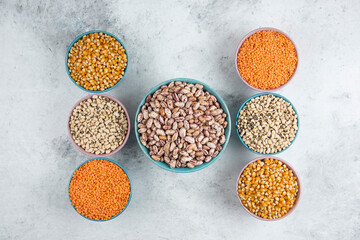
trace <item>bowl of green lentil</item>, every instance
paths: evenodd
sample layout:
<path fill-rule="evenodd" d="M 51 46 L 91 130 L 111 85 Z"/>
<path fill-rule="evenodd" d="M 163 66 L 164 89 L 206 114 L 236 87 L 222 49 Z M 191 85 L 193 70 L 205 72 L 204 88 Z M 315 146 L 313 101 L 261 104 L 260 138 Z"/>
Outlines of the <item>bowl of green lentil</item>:
<path fill-rule="evenodd" d="M 279 94 L 265 92 L 265 93 L 256 94 L 250 97 L 242 104 L 237 113 L 235 122 L 236 130 L 238 137 L 244 146 L 251 151 L 258 154 L 264 155 L 281 153 L 290 147 L 296 139 L 299 128 L 299 116 L 293 104 L 285 97 Z"/>

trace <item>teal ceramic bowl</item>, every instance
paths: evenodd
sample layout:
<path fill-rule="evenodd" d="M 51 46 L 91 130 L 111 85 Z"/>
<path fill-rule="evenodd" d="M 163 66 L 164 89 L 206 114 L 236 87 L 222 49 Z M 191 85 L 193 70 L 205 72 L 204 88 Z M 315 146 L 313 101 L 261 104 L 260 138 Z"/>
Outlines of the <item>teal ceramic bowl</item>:
<path fill-rule="evenodd" d="M 238 111 L 236 115 L 235 124 L 235 126 L 238 137 L 244 146 L 251 151 L 257 154 L 264 155 L 271 155 L 278 154 L 284 151 L 290 147 L 292 145 L 296 138 L 298 134 L 299 130 L 299 116 L 294 106 L 288 99 L 283 96 L 279 94 L 267 92 L 262 93 L 256 94 L 247 99 L 241 106 Z M 267 154 L 257 152 L 249 148 L 247 144 L 245 144 L 245 143 L 240 135 L 239 131 L 237 127 L 238 123 L 238 119 L 240 112 L 244 107 L 246 103 L 250 101 L 252 99 L 263 95 L 267 95 L 270 94 L 283 99 L 288 102 L 289 102 L 295 112 L 297 116 L 297 126 L 298 128 L 295 134 L 295 136 L 293 140 L 290 144 L 289 146 L 288 146 L 284 149 L 275 153 L 271 153 Z"/>
<path fill-rule="evenodd" d="M 129 60 L 129 56 L 123 43 L 114 35 L 105 31 L 99 30 L 95 30 L 93 31 L 89 31 L 82 34 L 78 36 L 72 41 L 67 50 L 67 52 L 65 58 L 65 65 L 66 71 L 69 77 L 74 84 L 81 89 L 88 92 L 93 93 L 103 93 L 111 90 L 118 86 L 125 76 L 128 68 Z M 124 71 L 124 74 L 122 78 L 113 86 L 102 91 L 98 91 L 88 90 L 77 84 L 75 80 L 71 77 L 67 62 L 68 62 L 68 56 L 70 51 L 74 44 L 84 36 L 92 33 L 101 33 L 109 35 L 115 38 L 121 44 L 125 51 L 127 58 L 127 65 Z"/>
<path fill-rule="evenodd" d="M 207 85 L 200 81 L 188 78 L 174 78 L 176 79 L 171 79 L 163 82 L 159 84 L 150 90 L 142 100 L 139 105 L 135 117 L 135 132 L 137 141 L 140 147 L 145 154 L 153 163 L 162 168 L 172 172 L 181 173 L 188 173 L 198 171 L 207 167 L 211 164 L 215 162 L 220 156 L 225 149 L 229 141 L 231 132 L 231 120 L 230 113 L 225 102 L 218 93 Z M 199 84 L 203 85 L 205 90 L 216 97 L 222 108 L 224 112 L 227 115 L 226 120 L 228 124 L 225 130 L 225 134 L 226 140 L 224 144 L 222 145 L 222 149 L 217 156 L 207 163 L 203 163 L 202 165 L 196 166 L 193 168 L 182 167 L 180 168 L 171 168 L 164 162 L 156 161 L 152 159 L 147 148 L 141 144 L 140 139 L 140 135 L 138 132 L 138 126 L 137 117 L 141 110 L 141 108 L 145 103 L 146 97 L 152 94 L 159 89 L 164 85 L 168 85 L 169 83 L 174 81 L 178 81 L 190 83 L 195 84 Z"/>
<path fill-rule="evenodd" d="M 71 205 L 78 214 L 87 219 L 92 221 L 99 222 L 103 222 L 111 220 L 117 217 L 126 210 L 131 200 L 132 194 L 132 185 L 131 180 L 128 173 L 127 172 L 121 165 L 113 160 L 108 158 L 101 157 L 99 158 L 93 158 L 86 161 L 82 163 L 76 168 L 71 176 L 69 183 L 68 190 L 70 189 L 70 184 L 73 176 L 76 170 L 77 170 L 84 164 L 90 161 L 98 159 L 105 160 L 113 163 L 120 167 L 125 173 L 127 176 L 129 180 L 130 184 L 130 193 L 128 202 L 124 209 L 115 216 L 107 220 L 96 220 L 88 218 L 78 212 L 72 203 L 70 197 L 70 195 L 68 194 Z"/>

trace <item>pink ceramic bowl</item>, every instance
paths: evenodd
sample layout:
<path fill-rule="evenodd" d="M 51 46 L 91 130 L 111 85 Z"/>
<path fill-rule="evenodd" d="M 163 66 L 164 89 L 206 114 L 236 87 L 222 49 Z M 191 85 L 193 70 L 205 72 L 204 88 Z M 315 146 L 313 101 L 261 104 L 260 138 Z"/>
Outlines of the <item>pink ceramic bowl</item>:
<path fill-rule="evenodd" d="M 264 28 L 259 28 L 252 31 L 247 34 L 240 42 L 237 49 L 235 57 L 235 64 L 236 70 L 241 80 L 248 86 L 253 89 L 257 91 L 264 92 L 274 91 L 280 89 L 290 82 L 291 78 L 292 79 L 296 72 L 299 60 L 298 52 L 294 43 L 292 40 L 288 35 L 281 31 L 277 29 L 269 27 L 262 27 Z M 293 74 L 292 75 L 288 80 L 288 81 L 279 87 L 271 89 L 261 89 L 250 85 L 247 81 L 243 79 L 239 71 L 237 61 L 238 54 L 241 47 L 245 40 L 252 35 L 256 33 L 265 30 L 272 30 L 276 32 L 280 33 L 286 36 L 294 45 L 298 60 Z"/>
<path fill-rule="evenodd" d="M 293 168 L 286 162 L 280 158 L 279 157 L 271 156 L 262 156 L 254 159 L 244 166 L 244 167 L 241 171 L 237 179 L 236 186 L 236 193 L 240 202 L 243 207 L 249 214 L 258 219 L 265 221 L 274 221 L 282 219 L 292 213 L 296 207 L 298 203 L 300 198 L 301 188 L 299 179 L 297 174 Z M 253 213 L 246 208 L 243 204 L 238 194 L 238 184 L 240 177 L 245 169 L 252 163 L 258 161 L 256 160 L 261 160 L 266 158 L 277 159 L 287 166 L 291 171 L 292 169 L 293 175 L 297 178 L 298 188 L 297 197 L 295 202 L 292 208 L 283 216 L 279 218 L 275 219 L 266 219 L 258 216 Z"/>
<path fill-rule="evenodd" d="M 120 101 L 113 97 L 109 95 L 105 94 L 93 94 L 83 98 L 77 102 L 70 112 L 68 119 L 68 133 L 71 140 L 74 145 L 80 151 L 85 154 L 89 156 L 96 157 L 107 157 L 117 152 L 121 149 L 123 148 L 127 141 L 130 133 L 130 119 L 127 111 L 125 107 Z M 117 103 L 121 106 L 125 113 L 128 123 L 127 133 L 124 140 L 122 144 L 117 147 L 116 149 L 111 152 L 107 154 L 99 154 L 99 155 L 91 153 L 86 152 L 85 150 L 76 144 L 71 134 L 70 127 L 69 125 L 70 119 L 74 109 L 78 106 L 81 102 L 90 98 L 95 95 L 106 97 Z"/>

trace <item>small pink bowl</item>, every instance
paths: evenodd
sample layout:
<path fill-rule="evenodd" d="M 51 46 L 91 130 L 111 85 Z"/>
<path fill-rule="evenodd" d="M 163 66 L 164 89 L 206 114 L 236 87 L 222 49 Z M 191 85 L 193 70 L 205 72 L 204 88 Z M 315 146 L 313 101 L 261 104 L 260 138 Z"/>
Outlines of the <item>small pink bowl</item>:
<path fill-rule="evenodd" d="M 130 133 L 130 119 L 127 111 L 125 107 L 120 101 L 113 97 L 109 95 L 105 94 L 93 94 L 83 98 L 77 102 L 70 112 L 68 119 L 68 133 L 72 142 L 76 147 L 78 150 L 85 154 L 89 156 L 96 157 L 107 157 L 117 152 L 121 149 L 123 148 L 127 141 Z M 124 140 L 122 144 L 117 147 L 116 149 L 111 152 L 107 154 L 99 154 L 99 155 L 91 153 L 86 152 L 85 150 L 76 144 L 71 134 L 69 123 L 74 109 L 78 106 L 81 102 L 90 98 L 95 95 L 106 97 L 117 103 L 121 106 L 125 113 L 128 123 L 127 133 Z"/>
<path fill-rule="evenodd" d="M 298 52 L 294 43 L 290 37 L 288 35 L 281 31 L 277 29 L 269 27 L 262 27 L 264 28 L 259 28 L 252 31 L 247 34 L 240 42 L 237 49 L 235 57 L 235 64 L 237 72 L 242 81 L 248 86 L 253 89 L 262 92 L 266 92 L 278 90 L 285 86 L 287 84 L 288 84 L 295 74 L 296 72 L 299 60 Z M 263 31 L 270 31 L 268 30 L 272 30 L 276 32 L 280 33 L 284 35 L 293 43 L 296 53 L 298 59 L 297 62 L 294 72 L 290 77 L 287 82 L 280 86 L 276 88 L 270 89 L 261 89 L 250 85 L 247 81 L 242 78 L 238 68 L 237 59 L 239 51 L 244 41 L 252 35 L 258 32 Z"/>
<path fill-rule="evenodd" d="M 298 176 L 292 167 L 286 162 L 280 158 L 279 157 L 271 156 L 263 156 L 254 159 L 244 166 L 244 167 L 241 171 L 237 179 L 236 188 L 236 193 L 240 202 L 243 207 L 249 214 L 258 219 L 265 221 L 274 221 L 282 219 L 287 216 L 292 212 L 293 212 L 299 201 L 300 197 L 301 190 L 300 183 Z M 259 216 L 253 213 L 246 208 L 246 206 L 244 206 L 239 196 L 238 191 L 238 186 L 239 180 L 243 172 L 250 164 L 259 160 L 266 159 L 264 158 L 276 159 L 280 161 L 284 164 L 291 170 L 292 170 L 293 174 L 297 179 L 298 186 L 298 190 L 295 203 L 294 204 L 292 208 L 283 216 L 279 218 L 273 219 L 266 219 Z"/>

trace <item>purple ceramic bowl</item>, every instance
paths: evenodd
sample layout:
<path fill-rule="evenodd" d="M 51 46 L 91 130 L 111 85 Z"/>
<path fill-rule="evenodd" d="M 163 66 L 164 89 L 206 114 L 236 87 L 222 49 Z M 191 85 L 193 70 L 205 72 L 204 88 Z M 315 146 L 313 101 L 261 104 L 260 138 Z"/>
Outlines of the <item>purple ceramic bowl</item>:
<path fill-rule="evenodd" d="M 235 57 L 235 66 L 238 74 L 241 80 L 248 86 L 253 89 L 257 91 L 264 92 L 266 92 L 278 90 L 285 86 L 287 84 L 288 84 L 295 74 L 296 72 L 299 60 L 298 52 L 294 43 L 290 37 L 288 35 L 281 31 L 277 29 L 269 27 L 262 27 L 264 28 L 259 28 L 252 31 L 247 34 L 240 42 L 237 49 Z M 293 74 L 290 77 L 287 82 L 280 86 L 276 88 L 270 89 L 261 89 L 250 85 L 247 81 L 243 79 L 239 71 L 237 61 L 238 54 L 241 47 L 245 40 L 255 33 L 262 31 L 269 31 L 267 30 L 272 30 L 276 32 L 280 33 L 284 35 L 293 43 L 296 53 L 298 60 L 297 58 L 297 63 Z"/>
<path fill-rule="evenodd" d="M 279 157 L 271 156 L 262 156 L 254 159 L 244 166 L 244 167 L 241 171 L 237 179 L 236 188 L 236 193 L 240 202 L 243 207 L 249 214 L 258 219 L 265 221 L 274 221 L 282 219 L 292 213 L 296 207 L 299 201 L 300 197 L 301 190 L 300 181 L 297 174 L 293 168 L 286 162 L 280 158 Z M 246 206 L 244 206 L 239 196 L 238 191 L 238 185 L 240 177 L 245 169 L 252 163 L 258 161 L 256 160 L 260 160 L 264 159 L 267 158 L 276 159 L 280 161 L 288 167 L 288 169 L 292 170 L 293 174 L 297 179 L 298 186 L 298 190 L 295 203 L 294 204 L 292 208 L 283 216 L 279 218 L 273 219 L 269 219 L 263 218 L 253 213 L 246 208 Z"/>
<path fill-rule="evenodd" d="M 127 141 L 130 133 L 130 119 L 127 111 L 125 107 L 120 101 L 113 97 L 109 95 L 105 94 L 93 94 L 83 98 L 76 103 L 70 112 L 68 119 L 68 133 L 71 140 L 74 145 L 80 151 L 85 154 L 89 156 L 96 157 L 107 157 L 117 152 L 121 149 L 123 148 Z M 128 124 L 127 133 L 124 140 L 122 144 L 117 147 L 116 149 L 111 152 L 107 154 L 99 154 L 99 155 L 87 152 L 82 148 L 76 144 L 71 134 L 69 123 L 74 109 L 78 106 L 81 102 L 90 98 L 95 95 L 106 97 L 117 103 L 121 106 L 125 113 L 127 120 Z"/>

